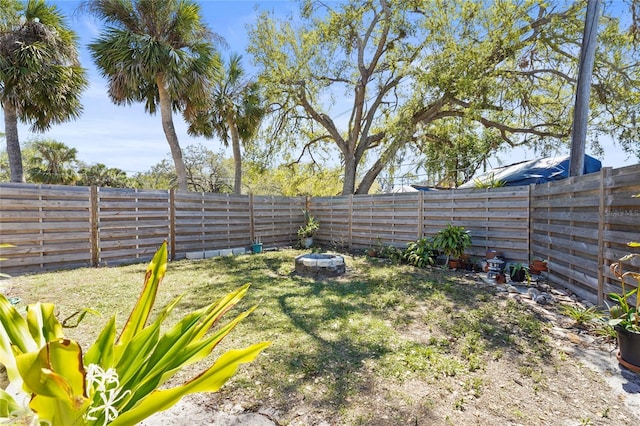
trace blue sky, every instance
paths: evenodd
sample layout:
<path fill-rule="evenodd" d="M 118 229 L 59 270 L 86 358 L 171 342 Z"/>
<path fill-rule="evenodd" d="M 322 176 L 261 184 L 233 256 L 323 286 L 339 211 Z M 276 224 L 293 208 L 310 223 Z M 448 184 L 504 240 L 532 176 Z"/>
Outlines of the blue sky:
<path fill-rule="evenodd" d="M 119 106 L 112 104 L 107 95 L 106 82 L 97 72 L 87 49 L 87 44 L 97 37 L 101 26 L 89 16 L 75 13 L 79 1 L 51 1 L 56 4 L 68 18 L 68 22 L 80 37 L 80 61 L 88 71 L 90 86 L 83 96 L 84 112 L 78 120 L 55 126 L 46 134 L 30 134 L 26 125 L 19 125 L 20 140 L 24 141 L 36 137 L 51 138 L 78 149 L 78 159 L 90 164 L 101 163 L 124 170 L 130 174 L 146 171 L 164 158 L 169 158 L 169 148 L 162 130 L 159 115 L 150 115 L 144 112 L 143 105 Z M 225 38 L 229 47 L 222 51 L 223 56 L 236 52 L 243 54 L 246 68 L 251 69 L 250 59 L 245 50 L 248 43 L 247 28 L 256 18 L 257 10 L 273 10 L 283 16 L 298 8 L 294 2 L 287 0 L 261 1 L 248 0 L 206 0 L 200 1 L 203 17 L 212 30 Z M 181 146 L 201 143 L 216 152 L 222 149 L 220 142 L 214 139 L 194 138 L 187 135 L 186 126 L 179 115 L 175 115 L 174 120 Z M 601 159 L 604 166 L 618 167 L 637 163 L 637 159 L 628 157 L 610 141 L 605 144 L 605 157 Z M 499 155 L 491 161 L 493 167 L 501 162 L 506 164 L 535 157 L 533 153 L 522 150 L 513 150 Z"/>

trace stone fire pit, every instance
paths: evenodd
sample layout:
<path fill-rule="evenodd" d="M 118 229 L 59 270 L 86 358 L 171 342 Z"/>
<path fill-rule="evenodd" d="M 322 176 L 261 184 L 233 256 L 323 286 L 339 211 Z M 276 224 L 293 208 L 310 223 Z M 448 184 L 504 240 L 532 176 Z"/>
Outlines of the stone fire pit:
<path fill-rule="evenodd" d="M 315 278 L 335 277 L 344 274 L 345 270 L 345 264 L 343 256 L 334 254 L 319 254 L 314 253 L 310 254 L 305 254 L 295 257 L 295 270 L 298 274 Z"/>

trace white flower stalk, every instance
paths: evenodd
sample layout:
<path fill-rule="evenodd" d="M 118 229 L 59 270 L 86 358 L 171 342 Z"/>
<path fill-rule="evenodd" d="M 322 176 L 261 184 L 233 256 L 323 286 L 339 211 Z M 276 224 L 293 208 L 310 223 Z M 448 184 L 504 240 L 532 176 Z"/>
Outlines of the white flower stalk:
<path fill-rule="evenodd" d="M 87 367 L 86 380 L 87 388 L 91 391 L 92 403 L 85 416 L 86 420 L 95 421 L 99 420 L 102 415 L 104 417 L 102 425 L 105 426 L 113 420 L 118 417 L 119 413 L 116 406 L 120 401 L 130 393 L 130 391 L 121 392 L 118 374 L 114 368 L 110 368 L 105 371 L 103 368 L 95 364 L 91 364 Z"/>

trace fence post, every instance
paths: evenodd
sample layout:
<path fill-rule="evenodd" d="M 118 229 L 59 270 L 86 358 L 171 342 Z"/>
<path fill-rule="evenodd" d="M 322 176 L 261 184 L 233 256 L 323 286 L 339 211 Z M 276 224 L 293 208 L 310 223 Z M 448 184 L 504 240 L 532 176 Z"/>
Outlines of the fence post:
<path fill-rule="evenodd" d="M 250 238 L 252 244 L 255 240 L 255 226 L 254 205 L 254 197 L 253 193 L 249 193 L 249 200 L 250 228 Z"/>
<path fill-rule="evenodd" d="M 527 247 L 527 258 L 529 262 L 533 263 L 533 246 L 532 248 L 533 222 L 532 218 L 533 216 L 532 211 L 533 205 L 532 201 L 533 191 L 536 184 L 529 184 L 528 187 L 528 199 L 527 220 L 528 224 Z"/>
<path fill-rule="evenodd" d="M 348 213 L 348 246 L 349 250 L 351 250 L 353 245 L 352 242 L 352 230 L 353 208 L 353 194 L 349 194 Z"/>
<path fill-rule="evenodd" d="M 417 238 L 418 240 L 422 238 L 423 236 L 423 213 L 424 195 L 424 191 L 419 191 L 418 204 L 418 227 Z"/>
<path fill-rule="evenodd" d="M 169 226 L 170 252 L 170 259 L 175 261 L 176 257 L 176 210 L 175 189 L 169 189 L 169 210 L 170 222 Z"/>
<path fill-rule="evenodd" d="M 90 188 L 90 235 L 91 257 L 91 266 L 97 267 L 99 262 L 99 250 L 98 231 L 99 227 L 98 200 L 98 188 L 93 184 Z"/>
<path fill-rule="evenodd" d="M 604 239 L 605 217 L 605 207 L 606 185 L 605 180 L 610 176 L 611 168 L 609 167 L 603 167 L 600 172 L 599 204 L 598 227 L 598 265 L 597 278 L 598 282 L 597 297 L 597 302 L 598 306 L 603 306 L 604 302 L 604 289 L 605 275 L 604 277 L 605 259 L 604 252 L 605 246 Z"/>

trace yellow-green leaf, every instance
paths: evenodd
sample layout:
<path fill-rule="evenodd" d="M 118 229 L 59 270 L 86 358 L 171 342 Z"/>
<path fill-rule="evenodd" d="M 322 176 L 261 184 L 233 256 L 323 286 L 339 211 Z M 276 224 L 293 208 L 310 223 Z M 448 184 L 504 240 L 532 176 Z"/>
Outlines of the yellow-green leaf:
<path fill-rule="evenodd" d="M 85 365 L 93 364 L 100 365 L 104 370 L 113 367 L 113 348 L 115 343 L 116 329 L 116 322 L 115 317 L 111 317 L 110 321 L 104 327 L 99 336 L 86 353 L 84 357 L 84 361 Z"/>
<path fill-rule="evenodd" d="M 146 272 L 143 290 L 124 327 L 117 341 L 117 345 L 122 345 L 128 342 L 139 332 L 144 328 L 150 312 L 154 304 L 158 288 L 165 274 L 167 266 L 167 243 L 165 241 L 156 253 L 150 263 Z M 120 354 L 116 352 L 118 358 Z"/>
<path fill-rule="evenodd" d="M 155 413 L 169 408 L 186 395 L 197 392 L 217 392 L 227 380 L 234 375 L 240 364 L 253 361 L 263 349 L 269 346 L 272 342 L 262 342 L 241 350 L 231 350 L 222 355 L 213 366 L 197 377 L 181 386 L 169 389 L 156 391 L 140 401 L 135 407 L 123 413 L 112 422 L 110 426 L 125 426 L 134 425 Z"/>
<path fill-rule="evenodd" d="M 4 331 L 12 344 L 16 346 L 19 351 L 23 353 L 37 351 L 39 347 L 34 340 L 29 331 L 29 328 L 24 317 L 17 312 L 17 311 L 4 295 L 0 294 L 0 322 Z"/>
<path fill-rule="evenodd" d="M 24 408 L 18 404 L 11 395 L 4 390 L 0 389 L 0 421 L 3 418 L 8 418 L 12 416 L 12 413 L 16 413 Z"/>
<path fill-rule="evenodd" d="M 27 306 L 27 313 L 26 318 L 29 330 L 38 347 L 42 347 L 48 342 L 64 338 L 63 328 L 55 316 L 55 305 L 48 303 L 36 303 Z"/>

